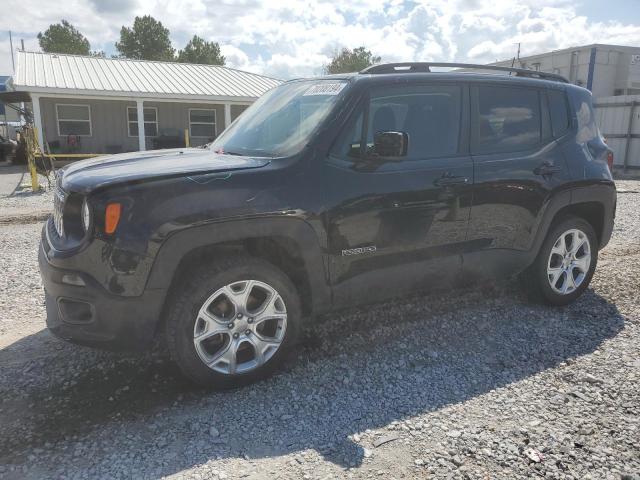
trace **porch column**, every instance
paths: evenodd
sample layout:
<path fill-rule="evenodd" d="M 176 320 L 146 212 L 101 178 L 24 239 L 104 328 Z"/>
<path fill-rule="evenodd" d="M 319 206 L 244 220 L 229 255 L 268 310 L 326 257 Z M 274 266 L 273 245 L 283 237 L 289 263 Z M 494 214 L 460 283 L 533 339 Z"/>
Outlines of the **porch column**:
<path fill-rule="evenodd" d="M 139 141 L 139 151 L 146 151 L 145 138 L 144 117 L 143 100 L 136 100 L 137 112 L 138 135 Z"/>
<path fill-rule="evenodd" d="M 231 105 L 227 103 L 228 104 L 224 104 L 224 125 L 225 129 L 228 128 L 231 123 Z"/>
<path fill-rule="evenodd" d="M 44 137 L 43 133 L 42 120 L 40 106 L 40 96 L 31 94 L 32 105 L 34 126 L 35 126 L 37 133 L 37 139 L 41 152 L 45 153 Z"/>

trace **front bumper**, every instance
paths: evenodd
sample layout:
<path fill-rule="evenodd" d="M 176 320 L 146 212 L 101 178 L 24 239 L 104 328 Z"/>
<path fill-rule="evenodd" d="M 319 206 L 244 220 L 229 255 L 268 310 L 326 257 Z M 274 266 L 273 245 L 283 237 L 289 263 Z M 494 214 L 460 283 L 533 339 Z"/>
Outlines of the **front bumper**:
<path fill-rule="evenodd" d="M 51 332 L 62 339 L 78 344 L 113 350 L 139 351 L 148 348 L 153 342 L 159 321 L 165 297 L 165 290 L 146 290 L 139 296 L 120 296 L 107 292 L 94 278 L 82 272 L 52 266 L 48 259 L 42 242 L 39 249 L 39 265 L 45 291 L 47 318 L 47 325 Z M 73 275 L 82 279 L 84 286 L 71 285 L 62 281 L 63 275 Z M 44 235 L 41 242 L 48 241 Z"/>

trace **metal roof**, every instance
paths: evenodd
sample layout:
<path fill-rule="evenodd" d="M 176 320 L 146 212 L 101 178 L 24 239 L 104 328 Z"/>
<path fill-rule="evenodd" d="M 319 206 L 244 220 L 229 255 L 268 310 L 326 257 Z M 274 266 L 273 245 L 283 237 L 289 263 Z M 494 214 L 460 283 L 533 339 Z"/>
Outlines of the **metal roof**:
<path fill-rule="evenodd" d="M 280 84 L 280 80 L 256 74 L 220 66 L 107 58 L 49 53 L 18 51 L 16 72 L 11 81 L 14 90 L 38 93 L 46 93 L 159 98 L 241 100 L 254 100 L 270 89 Z"/>

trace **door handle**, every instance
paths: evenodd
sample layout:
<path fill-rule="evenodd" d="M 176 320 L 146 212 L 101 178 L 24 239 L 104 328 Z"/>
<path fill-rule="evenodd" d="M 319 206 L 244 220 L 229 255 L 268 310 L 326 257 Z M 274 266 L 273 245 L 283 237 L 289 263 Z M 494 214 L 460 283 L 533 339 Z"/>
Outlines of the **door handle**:
<path fill-rule="evenodd" d="M 556 166 L 549 162 L 544 162 L 544 163 L 535 168 L 533 172 L 537 175 L 547 176 L 551 176 L 555 173 L 558 173 L 562 171 L 562 167 Z"/>
<path fill-rule="evenodd" d="M 468 183 L 468 178 L 461 176 L 454 176 L 450 174 L 446 173 L 443 176 L 435 180 L 434 183 L 435 186 L 441 186 L 460 185 Z"/>

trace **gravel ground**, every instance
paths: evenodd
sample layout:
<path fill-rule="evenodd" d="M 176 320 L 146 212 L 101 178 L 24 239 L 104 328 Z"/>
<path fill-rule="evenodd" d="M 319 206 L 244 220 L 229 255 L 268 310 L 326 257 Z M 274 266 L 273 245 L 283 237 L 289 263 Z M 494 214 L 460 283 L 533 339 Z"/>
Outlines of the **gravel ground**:
<path fill-rule="evenodd" d="M 53 194 L 53 190 L 46 177 L 39 175 L 39 183 L 42 190 L 33 194 L 29 177 L 26 172 L 21 176 L 12 172 L 10 176 L 11 180 L 7 185 L 3 185 L 4 189 L 9 188 L 12 194 L 0 196 L 0 225 L 10 223 L 17 223 L 36 222 L 41 221 L 52 208 Z M 0 167 L 0 178 L 5 174 L 4 169 L 9 167 Z M 15 181 L 15 190 L 14 188 L 13 181 Z"/>
<path fill-rule="evenodd" d="M 223 393 L 202 392 L 185 383 L 161 351 L 139 358 L 96 351 L 59 342 L 43 329 L 45 315 L 36 258 L 39 224 L 0 225 L 0 475 L 1 479 L 44 478 L 321 478 L 507 478 L 640 479 L 640 296 L 640 192 L 640 181 L 619 181 L 618 211 L 613 240 L 603 252 L 591 287 L 577 303 L 561 309 L 529 304 L 513 285 L 488 286 L 392 302 L 331 317 L 314 329 L 278 375 L 254 386 Z"/>

